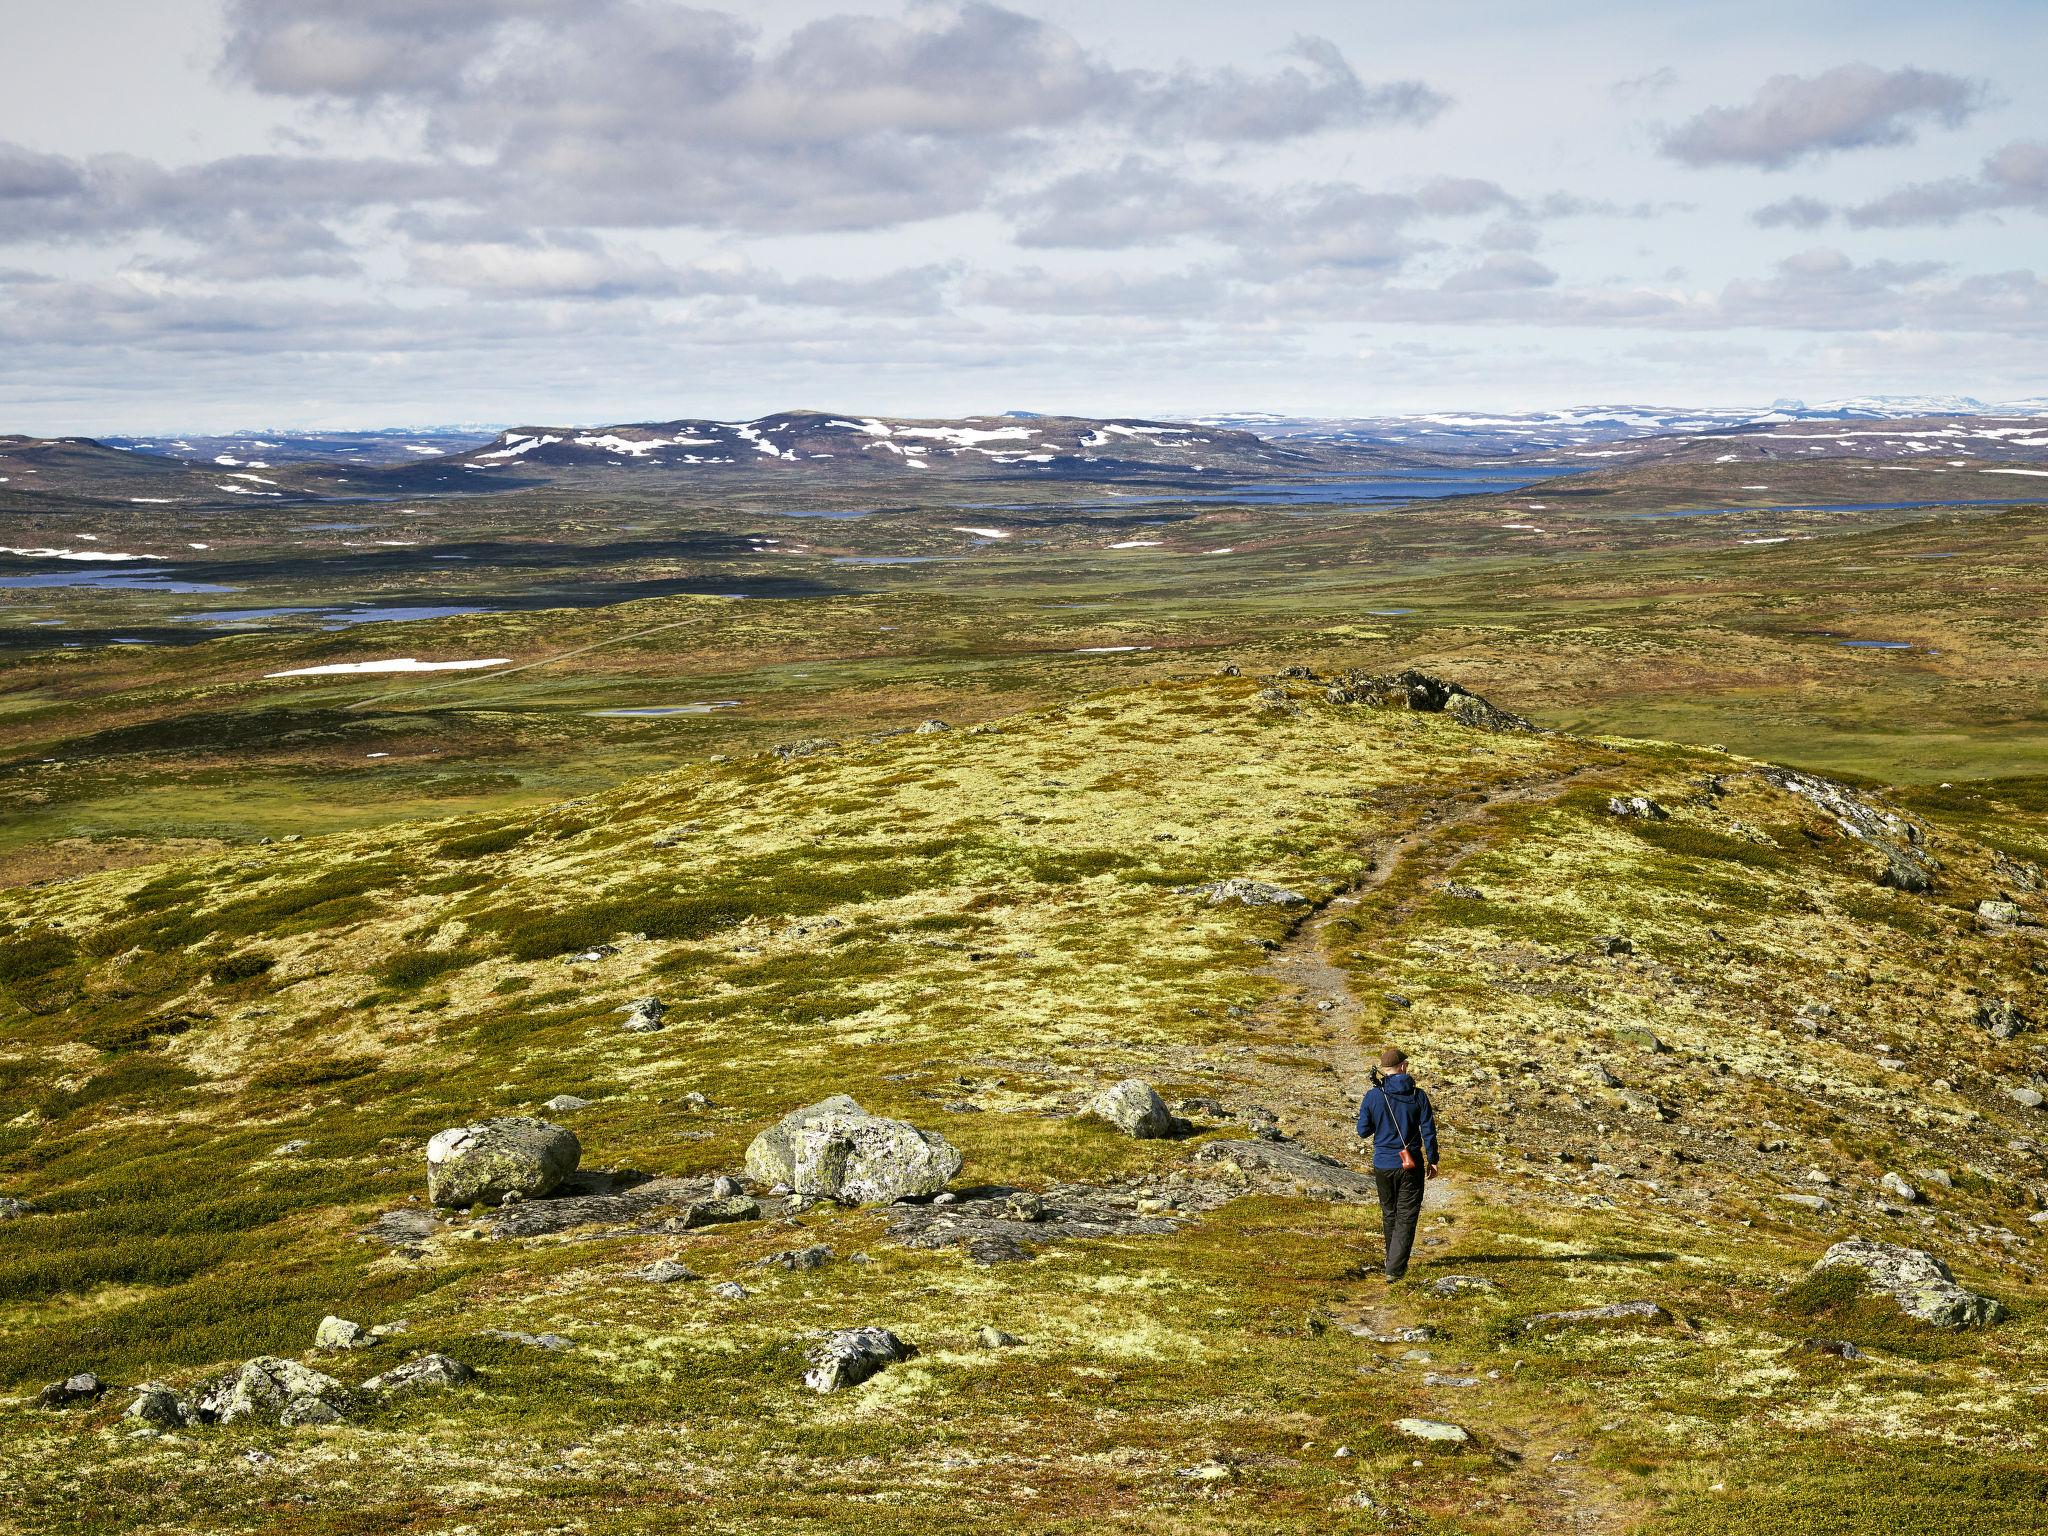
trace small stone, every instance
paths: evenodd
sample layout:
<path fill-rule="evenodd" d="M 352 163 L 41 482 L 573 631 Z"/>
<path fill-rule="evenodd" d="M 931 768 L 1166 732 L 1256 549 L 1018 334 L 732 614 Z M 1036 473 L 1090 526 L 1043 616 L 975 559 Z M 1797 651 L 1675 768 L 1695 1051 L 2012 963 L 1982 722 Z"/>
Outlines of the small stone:
<path fill-rule="evenodd" d="M 2011 999 L 1995 999 L 1980 1003 L 1976 1013 L 1976 1022 L 1995 1039 L 2006 1040 L 2026 1031 L 2031 1025 L 2031 1018 Z"/>
<path fill-rule="evenodd" d="M 806 1248 L 777 1252 L 757 1261 L 756 1268 L 776 1268 L 790 1272 L 810 1271 L 821 1267 L 833 1259 L 833 1250 L 827 1245 L 814 1245 Z"/>
<path fill-rule="evenodd" d="M 1233 1476 L 1231 1469 L 1221 1462 L 1211 1459 L 1179 1471 L 1177 1475 L 1184 1479 L 1205 1483 L 1213 1483 L 1228 1480 Z"/>
<path fill-rule="evenodd" d="M 819 1393 L 830 1393 L 866 1380 L 890 1365 L 914 1357 L 917 1351 L 889 1330 L 874 1326 L 834 1332 L 811 1353 L 812 1366 L 803 1377 L 804 1384 Z"/>
<path fill-rule="evenodd" d="M 20 1219 L 30 1214 L 35 1209 L 29 1201 L 17 1197 L 5 1196 L 0 1198 L 0 1223 Z"/>
<path fill-rule="evenodd" d="M 761 1214 L 760 1205 L 750 1197 L 742 1195 L 696 1201 L 686 1208 L 678 1224 L 682 1230 L 690 1230 L 714 1224 L 758 1219 Z"/>
<path fill-rule="evenodd" d="M 591 1101 L 572 1094 L 564 1093 L 550 1098 L 542 1107 L 550 1113 L 563 1113 L 577 1111 L 590 1107 Z"/>
<path fill-rule="evenodd" d="M 311 1141 L 301 1138 L 285 1141 L 273 1150 L 273 1156 L 294 1156 L 307 1150 L 311 1145 Z"/>
<path fill-rule="evenodd" d="M 1674 1322 L 1672 1315 L 1659 1304 L 1644 1299 L 1592 1307 L 1537 1314 L 1522 1319 L 1517 1325 L 1518 1332 L 1552 1331 L 1560 1328 L 1610 1324 L 1660 1326 Z"/>
<path fill-rule="evenodd" d="M 185 1411 L 175 1394 L 167 1388 L 155 1383 L 147 1383 L 137 1388 L 137 1395 L 124 1412 L 124 1416 L 156 1429 L 168 1431 L 183 1427 L 186 1421 Z"/>
<path fill-rule="evenodd" d="M 934 734 L 950 731 L 950 727 L 945 721 L 935 718 L 931 718 L 920 723 L 914 730 L 914 734 Z"/>
<path fill-rule="evenodd" d="M 990 1325 L 985 1325 L 977 1331 L 977 1342 L 982 1349 L 999 1349 L 1020 1346 L 1024 1341 L 1009 1333 Z"/>
<path fill-rule="evenodd" d="M 1897 1172 L 1887 1172 L 1880 1180 L 1880 1187 L 1910 1205 L 1920 1203 L 1924 1197 L 1919 1189 Z"/>
<path fill-rule="evenodd" d="M 745 1287 L 736 1282 L 728 1281 L 713 1285 L 710 1289 L 710 1294 L 722 1300 L 737 1301 L 747 1299 L 752 1293 Z"/>
<path fill-rule="evenodd" d="M 710 1185 L 709 1192 L 711 1198 L 722 1200 L 735 1198 L 743 1194 L 743 1190 L 738 1180 L 726 1175 L 720 1175 L 713 1178 Z"/>
<path fill-rule="evenodd" d="M 1046 1219 L 1047 1209 L 1042 1197 L 1027 1191 L 1013 1191 L 1004 1200 L 1002 1214 L 1005 1219 L 1026 1222 L 1037 1222 Z"/>
<path fill-rule="evenodd" d="M 1230 877 L 1225 879 L 1189 888 L 1193 894 L 1204 896 L 1211 906 L 1232 903 L 1248 906 L 1294 905 L 1304 903 L 1307 899 L 1296 891 L 1274 884 L 1242 877 Z"/>
<path fill-rule="evenodd" d="M 698 1274 L 680 1261 L 665 1258 L 654 1261 L 638 1270 L 632 1272 L 632 1278 L 655 1284 L 667 1284 L 702 1278 Z"/>
<path fill-rule="evenodd" d="M 472 1367 L 443 1354 L 436 1352 L 415 1358 L 369 1379 L 363 1384 L 366 1391 L 388 1394 L 398 1394 L 417 1390 L 458 1386 L 474 1380 L 477 1373 Z"/>
<path fill-rule="evenodd" d="M 1472 1437 L 1469 1431 L 1454 1423 L 1422 1418 L 1403 1418 L 1395 1421 L 1393 1427 L 1399 1433 L 1408 1438 L 1431 1443 L 1457 1445 L 1471 1444 Z"/>
<path fill-rule="evenodd" d="M 1156 1139 L 1184 1134 L 1192 1128 L 1187 1122 L 1174 1115 L 1151 1085 L 1132 1077 L 1101 1091 L 1084 1106 L 1077 1118 L 1097 1120 L 1137 1139 Z"/>
<path fill-rule="evenodd" d="M 712 1102 L 701 1092 L 693 1090 L 685 1093 L 676 1101 L 679 1106 L 693 1110 L 705 1110 L 713 1107 Z"/>
<path fill-rule="evenodd" d="M 1605 936 L 1597 941 L 1597 948 L 1602 955 L 1612 957 L 1633 955 L 1635 946 L 1627 936 Z"/>
<path fill-rule="evenodd" d="M 1863 1353 L 1853 1342 L 1837 1339 L 1809 1338 L 1802 1341 L 1798 1347 L 1802 1352 L 1825 1354 L 1846 1360 L 1862 1359 Z"/>
<path fill-rule="evenodd" d="M 1991 925 L 2017 925 L 2022 921 L 2023 915 L 2022 909 L 2012 901 L 1985 899 L 1977 904 L 1975 912 L 1981 922 Z"/>
<path fill-rule="evenodd" d="M 1500 1287 L 1492 1281 L 1476 1276 L 1454 1274 L 1439 1277 L 1427 1282 L 1425 1289 L 1434 1295 L 1443 1298 L 1451 1298 L 1468 1295 L 1497 1293 Z"/>
<path fill-rule="evenodd" d="M 1912 1177 L 1925 1184 L 1930 1184 L 1948 1191 L 1954 1191 L 1953 1177 L 1945 1169 L 1929 1168 L 1916 1168 L 1910 1170 Z"/>
<path fill-rule="evenodd" d="M 659 998 L 650 996 L 635 1000 L 619 1009 L 628 1015 L 621 1027 L 628 1032 L 655 1032 L 662 1029 L 665 1006 Z"/>
<path fill-rule="evenodd" d="M 313 1348 L 323 1351 L 345 1351 L 371 1347 L 379 1342 L 378 1337 L 354 1322 L 334 1315 L 323 1317 L 316 1330 Z"/>
<path fill-rule="evenodd" d="M 96 1401 L 109 1387 L 93 1372 L 81 1372 L 47 1386 L 39 1393 L 38 1402 L 43 1408 L 67 1408 L 83 1403 Z"/>
<path fill-rule="evenodd" d="M 2030 1086 L 2022 1085 L 2006 1087 L 2005 1093 L 2012 1102 L 2025 1109 L 2038 1110 L 2048 1101 L 2040 1091 Z"/>
<path fill-rule="evenodd" d="M 1652 798 L 1640 796 L 1609 797 L 1606 807 L 1608 814 L 1619 818 L 1652 821 L 1668 820 L 1669 812 Z"/>

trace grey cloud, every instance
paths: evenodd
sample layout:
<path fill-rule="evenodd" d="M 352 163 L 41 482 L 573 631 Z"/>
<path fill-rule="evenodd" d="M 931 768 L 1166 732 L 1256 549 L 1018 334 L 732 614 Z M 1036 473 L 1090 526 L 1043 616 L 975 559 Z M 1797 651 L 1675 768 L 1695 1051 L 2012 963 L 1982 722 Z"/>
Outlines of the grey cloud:
<path fill-rule="evenodd" d="M 2048 213 L 2048 141 L 2011 142 L 1987 157 L 1976 178 L 1955 177 L 1933 182 L 1913 184 L 1848 210 L 1848 222 L 1859 229 L 1952 224 L 1970 213 L 2010 210 Z"/>
<path fill-rule="evenodd" d="M 1286 51 L 1295 61 L 1262 78 L 1238 70 L 1184 71 L 1135 90 L 1138 126 L 1154 137 L 1187 137 L 1236 142 L 1274 141 L 1298 137 L 1332 127 L 1395 123 L 1417 125 L 1431 121 L 1449 105 L 1449 98 L 1417 80 L 1370 85 L 1361 79 L 1332 42 L 1303 36 Z"/>
<path fill-rule="evenodd" d="M 1664 66 L 1640 75 L 1615 81 L 1609 88 L 1609 96 L 1616 101 L 1627 102 L 1660 97 L 1669 92 L 1679 81 L 1678 71 L 1668 66 Z"/>
<path fill-rule="evenodd" d="M 1440 283 L 1440 291 L 1448 293 L 1469 293 L 1550 287 L 1558 281 L 1558 274 L 1550 267 L 1530 256 L 1510 253 L 1498 253 L 1489 256 L 1477 265 L 1454 274 Z"/>
<path fill-rule="evenodd" d="M 1752 215 L 1752 222 L 1763 228 L 1790 228 L 1809 230 L 1820 227 L 1834 217 L 1835 211 L 1831 205 L 1813 197 L 1797 195 L 1757 209 Z"/>
<path fill-rule="evenodd" d="M 1982 83 L 1954 75 L 1912 68 L 1885 71 L 1868 64 L 1848 64 L 1811 77 L 1774 76 L 1743 106 L 1709 108 L 1665 135 L 1661 150 L 1669 157 L 1694 166 L 1733 164 L 1779 169 L 1827 152 L 1910 143 L 1921 126 L 1930 122 L 1949 127 L 1961 125 L 1985 103 Z"/>

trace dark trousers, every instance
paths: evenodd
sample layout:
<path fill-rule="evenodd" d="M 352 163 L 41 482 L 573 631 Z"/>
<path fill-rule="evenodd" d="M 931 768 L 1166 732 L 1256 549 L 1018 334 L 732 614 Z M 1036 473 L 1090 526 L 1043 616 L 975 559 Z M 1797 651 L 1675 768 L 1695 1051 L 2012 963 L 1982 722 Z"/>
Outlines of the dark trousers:
<path fill-rule="evenodd" d="M 1385 1272 L 1389 1278 L 1398 1279 L 1405 1275 L 1414 1243 L 1425 1190 L 1425 1171 L 1419 1166 L 1413 1169 L 1373 1170 L 1382 1215 L 1385 1252 Z"/>

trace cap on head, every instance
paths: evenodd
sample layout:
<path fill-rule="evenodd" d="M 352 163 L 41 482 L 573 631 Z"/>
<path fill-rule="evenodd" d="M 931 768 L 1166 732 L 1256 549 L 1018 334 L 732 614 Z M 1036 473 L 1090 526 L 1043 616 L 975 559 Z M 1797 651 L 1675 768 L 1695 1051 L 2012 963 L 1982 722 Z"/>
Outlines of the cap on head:
<path fill-rule="evenodd" d="M 1406 1067 L 1408 1059 L 1404 1051 L 1394 1046 L 1389 1045 L 1382 1050 L 1379 1060 L 1381 1071 L 1396 1071 Z"/>

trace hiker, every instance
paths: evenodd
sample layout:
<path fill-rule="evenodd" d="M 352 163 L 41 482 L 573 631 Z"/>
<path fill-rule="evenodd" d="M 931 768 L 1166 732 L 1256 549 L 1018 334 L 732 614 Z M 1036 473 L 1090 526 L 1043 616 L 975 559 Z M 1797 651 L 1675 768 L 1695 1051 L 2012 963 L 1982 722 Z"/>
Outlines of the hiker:
<path fill-rule="evenodd" d="M 1371 1089 L 1362 1098 L 1357 1119 L 1357 1134 L 1373 1142 L 1373 1168 L 1383 1220 L 1386 1277 L 1397 1282 L 1406 1274 L 1424 1196 L 1425 1180 L 1437 1174 L 1438 1144 L 1431 1101 L 1408 1074 L 1406 1053 L 1391 1044 L 1382 1051 Z"/>

